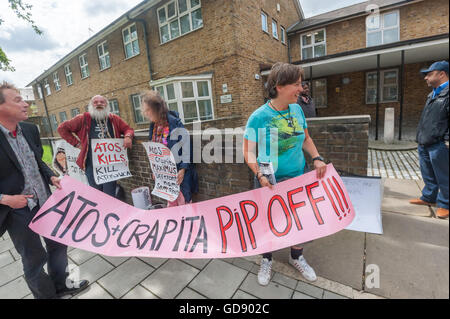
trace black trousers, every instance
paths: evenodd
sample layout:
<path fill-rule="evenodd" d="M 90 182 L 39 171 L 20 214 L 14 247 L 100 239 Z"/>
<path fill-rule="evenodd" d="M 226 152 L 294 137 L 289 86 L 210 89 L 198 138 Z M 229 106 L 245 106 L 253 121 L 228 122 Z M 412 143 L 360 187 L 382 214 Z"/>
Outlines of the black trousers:
<path fill-rule="evenodd" d="M 39 209 L 39 205 L 31 211 L 28 207 L 17 209 L 9 213 L 6 219 L 6 228 L 13 243 L 22 260 L 25 279 L 28 286 L 36 299 L 48 299 L 56 297 L 56 290 L 65 287 L 68 274 L 67 246 L 61 244 L 44 237 L 46 248 L 45 250 L 42 244 L 39 235 L 33 232 L 28 226 L 32 219 Z M 43 266 L 47 263 L 48 275 L 44 270 Z"/>

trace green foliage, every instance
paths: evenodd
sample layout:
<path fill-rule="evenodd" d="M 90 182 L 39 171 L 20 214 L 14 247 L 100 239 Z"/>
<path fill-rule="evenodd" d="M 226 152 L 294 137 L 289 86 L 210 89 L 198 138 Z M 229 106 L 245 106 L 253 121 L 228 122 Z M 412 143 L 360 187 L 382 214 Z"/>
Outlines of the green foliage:
<path fill-rule="evenodd" d="M 21 0 L 7 0 L 10 8 L 11 8 L 18 18 L 23 20 L 29 23 L 35 32 L 40 35 L 42 34 L 42 31 L 37 27 L 35 23 L 32 19 L 32 15 L 31 11 L 33 6 L 25 3 Z M 15 68 L 11 65 L 11 61 L 0 46 L 0 71 L 15 71 Z M 5 21 L 0 18 L 0 26 Z"/>

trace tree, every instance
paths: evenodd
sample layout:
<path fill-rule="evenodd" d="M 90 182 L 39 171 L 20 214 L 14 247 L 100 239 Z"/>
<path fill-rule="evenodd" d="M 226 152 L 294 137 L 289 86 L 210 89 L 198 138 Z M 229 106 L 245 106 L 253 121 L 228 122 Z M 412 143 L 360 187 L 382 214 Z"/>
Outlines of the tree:
<path fill-rule="evenodd" d="M 24 20 L 29 23 L 37 34 L 41 35 L 42 31 L 37 27 L 35 23 L 32 19 L 31 8 L 32 10 L 32 5 L 25 3 L 21 0 L 8 0 L 8 4 L 10 8 L 11 8 L 18 18 Z M 15 68 L 11 65 L 11 61 L 0 46 L 0 70 L 5 71 L 15 71 Z M 0 26 L 5 21 L 0 18 Z"/>

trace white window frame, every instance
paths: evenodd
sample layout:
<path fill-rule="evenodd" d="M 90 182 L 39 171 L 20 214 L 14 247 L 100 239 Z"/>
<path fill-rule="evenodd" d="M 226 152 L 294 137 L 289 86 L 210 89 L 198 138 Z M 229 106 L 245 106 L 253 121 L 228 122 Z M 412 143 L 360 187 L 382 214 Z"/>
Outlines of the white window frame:
<path fill-rule="evenodd" d="M 110 56 L 109 52 L 109 48 L 108 46 L 108 51 L 105 51 L 105 44 L 107 44 L 107 41 L 104 41 L 98 45 L 97 48 L 97 52 L 99 60 L 100 71 L 106 70 L 107 69 L 111 67 Z M 102 67 L 102 62 L 104 63 L 104 67 Z M 100 47 L 101 49 L 102 54 L 100 54 Z"/>
<path fill-rule="evenodd" d="M 82 79 L 86 79 L 86 78 L 90 77 L 90 73 L 89 68 L 87 57 L 87 53 L 85 53 L 79 56 L 79 61 L 81 76 Z M 83 71 L 85 68 L 87 75 L 83 75 Z M 83 62 L 84 64 L 81 63 Z"/>
<path fill-rule="evenodd" d="M 366 47 L 372 47 L 374 46 L 386 44 L 388 44 L 384 42 L 384 31 L 389 30 L 396 29 L 397 27 L 398 35 L 398 40 L 394 42 L 396 42 L 400 41 L 400 11 L 399 10 L 395 10 L 387 12 L 378 15 L 379 21 L 379 28 L 374 30 L 369 30 L 368 27 L 368 19 L 372 17 L 371 16 L 370 14 L 366 19 Z M 393 12 L 397 13 L 397 22 L 396 26 L 385 28 L 384 25 L 384 16 L 388 14 L 395 13 Z M 374 33 L 378 33 L 376 32 L 381 32 L 381 43 L 379 44 L 371 45 L 369 46 L 368 40 L 369 36 L 369 34 Z M 395 43 L 393 42 L 388 42 L 391 43 Z"/>
<path fill-rule="evenodd" d="M 48 78 L 44 79 L 44 87 L 46 91 L 47 94 L 45 95 L 50 96 L 51 94 L 51 90 L 50 85 L 48 81 Z"/>
<path fill-rule="evenodd" d="M 120 116 L 120 112 L 118 100 L 116 99 L 111 99 L 113 100 L 109 100 L 109 104 L 111 112 L 112 113 L 117 115 Z M 117 110 L 115 110 L 115 108 L 117 105 Z M 115 101 L 115 105 L 113 105 L 114 103 Z"/>
<path fill-rule="evenodd" d="M 280 36 L 281 42 L 282 44 L 286 44 L 286 29 L 282 26 L 280 24 Z"/>
<path fill-rule="evenodd" d="M 41 89 L 41 87 L 39 84 L 36 86 L 39 98 L 40 99 L 42 100 L 43 98 L 43 93 Z"/>
<path fill-rule="evenodd" d="M 136 124 L 145 124 L 149 123 L 148 119 L 145 117 L 142 111 L 142 100 L 140 94 L 133 94 L 131 95 L 130 95 L 132 111 L 133 111 L 133 117 Z M 137 121 L 136 110 L 138 110 L 141 112 L 141 115 L 143 119 L 143 121 Z M 134 103 L 134 98 L 137 97 L 138 97 L 140 102 L 139 107 L 138 109 L 137 109 L 135 104 Z"/>
<path fill-rule="evenodd" d="M 54 72 L 53 75 L 53 80 L 55 88 L 55 91 L 60 91 L 61 89 L 61 87 L 59 79 L 58 72 Z"/>
<path fill-rule="evenodd" d="M 122 29 L 122 37 L 124 48 L 125 60 L 130 59 L 140 54 L 139 37 L 138 33 L 138 29 L 136 23 L 133 23 L 126 27 L 127 28 Z M 131 56 L 127 56 L 127 52 L 126 47 L 129 43 L 133 49 L 133 53 Z M 130 35 L 130 40 L 126 42 L 124 33 L 127 29 Z M 134 39 L 131 35 L 132 35 L 131 28 L 134 26 L 136 30 L 136 36 Z M 138 52 L 134 52 L 134 49 L 133 42 L 137 42 L 137 46 Z"/>
<path fill-rule="evenodd" d="M 180 14 L 179 9 L 178 0 L 174 0 L 169 2 L 164 5 L 157 8 L 156 13 L 158 23 L 158 27 L 160 39 L 160 45 L 167 43 L 200 29 L 203 28 L 203 11 L 202 14 L 202 24 L 195 29 L 193 28 L 192 15 L 193 12 L 199 9 L 202 10 L 202 5 L 201 0 L 199 0 L 199 4 L 191 8 L 191 0 L 186 0 L 187 4 L 187 10 L 181 13 Z M 189 17 L 190 30 L 182 35 L 181 28 L 181 18 L 182 18 L 188 15 Z M 172 30 L 170 24 L 178 19 L 178 36 L 172 36 Z M 166 26 L 167 26 L 169 34 L 169 40 L 163 42 L 161 29 Z M 175 4 L 175 13 L 172 17 L 168 17 L 168 8 L 170 4 Z M 166 21 L 162 23 L 160 21 L 160 17 L 159 13 L 163 8 L 166 16 Z"/>
<path fill-rule="evenodd" d="M 75 108 L 71 109 L 71 114 L 72 118 L 73 118 L 80 114 L 80 109 L 78 108 Z"/>
<path fill-rule="evenodd" d="M 60 113 L 59 111 L 59 115 L 61 123 L 65 121 L 67 121 L 68 117 L 67 116 L 67 112 L 65 111 L 61 111 Z M 64 121 L 62 117 L 61 117 L 62 113 L 64 115 L 63 118 L 64 116 Z"/>
<path fill-rule="evenodd" d="M 278 22 L 276 20 L 272 19 L 272 34 L 273 38 L 274 38 L 278 40 L 279 40 L 278 27 Z"/>
<path fill-rule="evenodd" d="M 178 112 L 183 123 L 186 124 L 185 119 L 183 106 L 183 102 L 191 102 L 195 101 L 197 110 L 197 120 L 188 123 L 192 123 L 197 121 L 201 121 L 200 116 L 200 112 L 199 105 L 198 101 L 210 100 L 211 104 L 211 119 L 207 119 L 202 121 L 215 120 L 214 103 L 212 87 L 212 75 L 204 75 L 202 76 L 196 76 L 176 77 L 152 82 L 151 85 L 156 91 L 159 87 L 163 87 L 164 94 L 163 97 L 167 104 L 177 103 Z M 187 98 L 183 98 L 182 93 L 182 82 L 192 82 L 193 84 L 194 97 Z M 207 82 L 209 95 L 200 97 L 198 95 L 198 82 Z M 171 85 L 169 84 L 174 84 L 175 98 L 169 101 L 167 93 L 167 85 Z"/>
<path fill-rule="evenodd" d="M 66 79 L 67 86 L 69 86 L 73 84 L 73 77 L 70 64 L 68 64 L 64 66 L 64 70 Z M 70 78 L 70 82 L 69 80 Z"/>
<path fill-rule="evenodd" d="M 379 81 L 380 94 L 379 95 L 379 103 L 394 103 L 398 102 L 399 98 L 399 71 L 396 67 L 392 69 L 380 70 L 380 79 L 376 80 Z M 386 87 L 396 87 L 397 89 L 397 99 L 395 100 L 385 100 L 383 94 L 385 86 Z M 366 73 L 366 95 L 365 99 L 366 104 L 370 104 L 372 105 L 377 103 L 376 101 L 374 102 L 368 102 L 368 90 L 371 89 L 377 89 L 377 85 L 373 86 L 369 86 L 369 74 L 373 74 L 377 75 L 377 71 L 371 71 Z M 388 72 L 392 72 L 393 71 L 397 72 L 396 73 L 396 83 L 394 86 L 393 84 L 387 85 L 384 84 L 384 74 Z"/>
<path fill-rule="evenodd" d="M 262 11 L 261 12 L 261 23 L 262 31 L 268 33 L 269 33 L 268 28 L 268 15 Z M 264 25 L 263 16 L 265 19 L 265 23 Z"/>
<path fill-rule="evenodd" d="M 315 58 L 315 46 L 321 45 L 325 45 L 325 57 L 327 54 L 327 43 L 326 32 L 326 28 L 322 28 L 322 29 L 313 30 L 302 34 L 300 36 L 300 51 L 302 61 L 303 59 L 303 49 L 311 47 L 313 48 L 312 58 Z M 325 32 L 324 33 L 324 41 L 319 43 L 315 43 L 315 33 L 317 33 L 321 31 Z M 312 34 L 312 43 L 309 45 L 303 45 L 303 41 L 302 40 L 303 36 L 310 35 L 308 34 Z"/>

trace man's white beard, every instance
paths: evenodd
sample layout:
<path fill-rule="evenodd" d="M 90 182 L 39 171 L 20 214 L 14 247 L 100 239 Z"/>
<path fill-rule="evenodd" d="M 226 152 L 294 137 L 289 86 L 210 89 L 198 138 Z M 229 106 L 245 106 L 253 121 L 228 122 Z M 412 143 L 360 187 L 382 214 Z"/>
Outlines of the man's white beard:
<path fill-rule="evenodd" d="M 90 105 L 89 108 L 89 112 L 92 118 L 97 121 L 106 120 L 109 114 L 109 110 L 108 107 L 105 107 L 105 108 L 101 110 L 97 110 L 97 109 Z"/>

